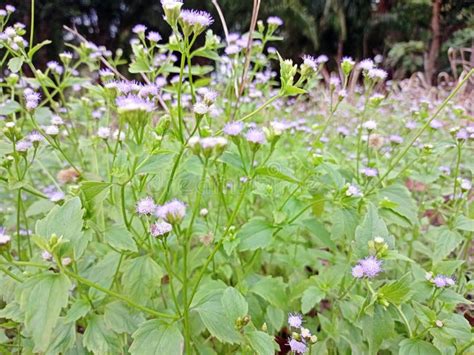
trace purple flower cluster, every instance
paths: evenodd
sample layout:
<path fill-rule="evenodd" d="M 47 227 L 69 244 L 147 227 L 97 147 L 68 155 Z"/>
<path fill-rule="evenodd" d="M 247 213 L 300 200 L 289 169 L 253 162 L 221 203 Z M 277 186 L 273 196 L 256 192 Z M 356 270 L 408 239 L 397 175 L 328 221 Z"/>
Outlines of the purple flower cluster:
<path fill-rule="evenodd" d="M 29 88 L 26 88 L 23 93 L 26 101 L 26 108 L 29 112 L 30 111 L 34 109 L 37 108 L 41 98 L 41 95 L 37 92 L 36 92 Z"/>
<path fill-rule="evenodd" d="M 153 103 L 148 99 L 143 98 L 132 94 L 125 96 L 119 96 L 116 100 L 117 107 L 119 112 L 127 112 L 136 111 L 149 112 L 153 111 L 155 107 Z"/>
<path fill-rule="evenodd" d="M 369 256 L 364 259 L 360 260 L 358 264 L 352 268 L 352 276 L 356 278 L 364 278 L 362 277 L 372 278 L 376 277 L 382 270 L 382 261 L 378 260 L 375 256 Z"/>
<path fill-rule="evenodd" d="M 438 288 L 442 288 L 449 287 L 455 285 L 455 281 L 452 277 L 444 276 L 446 275 L 439 274 L 435 276 L 430 272 L 431 273 L 427 273 L 426 278 L 429 282 L 431 282 L 434 286 Z"/>
<path fill-rule="evenodd" d="M 317 336 L 312 335 L 310 331 L 302 326 L 303 320 L 302 315 L 295 313 L 290 313 L 288 317 L 288 324 L 292 333 L 292 337 L 289 341 L 288 344 L 293 352 L 300 354 L 307 352 L 308 348 L 307 342 L 309 341 L 313 343 L 317 341 Z"/>

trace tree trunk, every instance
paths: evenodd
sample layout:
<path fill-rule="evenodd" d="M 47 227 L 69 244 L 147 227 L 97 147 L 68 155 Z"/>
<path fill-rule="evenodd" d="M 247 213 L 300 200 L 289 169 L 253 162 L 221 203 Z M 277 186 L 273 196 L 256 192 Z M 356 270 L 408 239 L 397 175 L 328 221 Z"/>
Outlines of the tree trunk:
<path fill-rule="evenodd" d="M 432 38 L 428 55 L 425 66 L 425 73 L 427 82 L 431 85 L 433 84 L 433 78 L 436 71 L 436 64 L 439 53 L 441 41 L 441 10 L 442 0 L 432 0 L 432 13 L 431 24 Z"/>

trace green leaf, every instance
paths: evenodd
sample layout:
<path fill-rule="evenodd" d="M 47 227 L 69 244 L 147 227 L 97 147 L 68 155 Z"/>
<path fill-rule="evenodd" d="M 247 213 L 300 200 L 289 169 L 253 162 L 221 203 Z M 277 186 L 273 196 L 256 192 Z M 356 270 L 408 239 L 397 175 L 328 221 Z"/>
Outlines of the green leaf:
<path fill-rule="evenodd" d="M 246 333 L 246 337 L 251 348 L 259 355 L 271 355 L 275 354 L 275 351 L 279 349 L 273 337 L 266 333 L 261 331 L 253 330 Z"/>
<path fill-rule="evenodd" d="M 399 305 L 409 300 L 411 290 L 410 286 L 411 282 L 408 273 L 398 280 L 393 281 L 381 287 L 378 291 L 379 296 L 382 297 L 389 302 L 396 305 Z"/>
<path fill-rule="evenodd" d="M 24 312 L 20 309 L 20 305 L 15 302 L 11 302 L 6 304 L 4 308 L 0 310 L 0 318 L 3 318 L 12 320 L 15 322 L 19 323 L 24 322 Z"/>
<path fill-rule="evenodd" d="M 369 204 L 367 212 L 363 221 L 361 225 L 356 228 L 355 237 L 355 249 L 357 253 L 357 256 L 362 257 L 368 255 L 369 251 L 368 242 L 378 237 L 382 238 L 387 242 L 390 247 L 393 247 L 393 237 L 389 235 L 387 228 L 383 220 L 379 216 L 377 212 L 377 208 L 373 204 Z"/>
<path fill-rule="evenodd" d="M 9 100 L 5 102 L 0 104 L 0 115 L 9 115 L 13 113 L 17 112 L 21 110 L 21 108 L 20 104 L 15 101 Z"/>
<path fill-rule="evenodd" d="M 62 236 L 64 240 L 70 241 L 74 247 L 75 259 L 79 258 L 83 251 L 84 246 L 80 245 L 85 241 L 82 240 L 83 234 L 82 230 L 83 226 L 83 217 L 84 211 L 82 210 L 80 198 L 76 197 L 62 204 L 62 206 L 57 205 L 50 211 L 46 217 L 38 221 L 36 225 L 36 234 L 48 240 L 53 233 L 60 237 Z"/>
<path fill-rule="evenodd" d="M 8 66 L 9 70 L 13 73 L 15 73 L 19 72 L 24 62 L 24 58 L 20 57 L 13 57 L 15 58 L 11 58 L 8 62 Z"/>
<path fill-rule="evenodd" d="M 94 265 L 85 272 L 85 277 L 91 281 L 98 284 L 103 287 L 108 289 L 111 287 L 115 273 L 119 263 L 120 257 L 118 253 L 111 251 L 102 258 L 98 263 Z M 98 300 L 103 299 L 106 295 L 102 292 L 93 288 L 90 288 L 88 293 L 90 298 L 93 300 Z"/>
<path fill-rule="evenodd" d="M 287 96 L 292 96 L 296 95 L 303 94 L 307 93 L 307 91 L 301 88 L 300 88 L 291 85 L 284 88 L 284 94 Z"/>
<path fill-rule="evenodd" d="M 373 316 L 365 315 L 362 321 L 362 329 L 364 336 L 368 341 L 369 345 L 369 353 L 372 355 L 377 353 L 383 341 L 391 338 L 394 334 L 394 322 L 391 314 L 383 309 L 382 306 L 376 305 L 374 309 L 374 313 Z"/>
<path fill-rule="evenodd" d="M 133 74 L 140 73 L 147 73 L 151 71 L 149 63 L 143 58 L 137 58 L 135 62 L 130 63 L 129 68 L 129 72 Z"/>
<path fill-rule="evenodd" d="M 352 240 L 355 234 L 355 232 L 358 222 L 358 217 L 355 211 L 356 210 L 344 208 L 339 208 L 341 209 L 336 209 L 332 215 L 331 222 L 332 226 L 331 233 L 331 240 L 337 240 L 341 239 L 345 237 Z"/>
<path fill-rule="evenodd" d="M 256 169 L 256 173 L 259 175 L 266 176 L 293 183 L 296 184 L 301 183 L 296 178 L 288 174 L 286 174 L 281 170 L 283 169 L 278 169 L 274 167 L 264 166 L 265 167 L 260 167 Z"/>
<path fill-rule="evenodd" d="M 32 277 L 22 284 L 23 293 L 20 305 L 25 314 L 25 329 L 32 337 L 34 344 L 34 352 L 43 352 L 47 349 L 52 337 L 52 332 L 58 322 L 61 309 L 67 305 L 71 286 L 69 279 L 63 274 L 49 273 L 49 272 Z"/>
<path fill-rule="evenodd" d="M 224 292 L 221 300 L 223 308 L 227 315 L 230 321 L 235 324 L 235 321 L 240 317 L 244 317 L 248 312 L 248 305 L 245 299 L 239 291 L 232 287 L 228 287 Z"/>
<path fill-rule="evenodd" d="M 83 193 L 86 200 L 86 201 L 90 201 L 95 197 L 105 191 L 113 185 L 111 184 L 106 182 L 92 181 L 85 181 L 81 183 L 81 190 Z"/>
<path fill-rule="evenodd" d="M 130 334 L 134 332 L 138 329 L 139 325 L 145 321 L 145 319 L 142 314 L 132 312 L 130 308 L 125 305 L 121 302 L 113 302 L 106 305 L 104 315 L 104 319 L 107 326 L 112 330 L 117 333 L 128 333 Z"/>
<path fill-rule="evenodd" d="M 52 334 L 51 342 L 46 351 L 45 355 L 65 354 L 68 349 L 72 348 L 76 340 L 76 324 L 72 323 L 67 324 L 64 319 L 60 319 Z"/>
<path fill-rule="evenodd" d="M 238 248 L 241 251 L 254 250 L 267 247 L 271 243 L 273 232 L 273 228 L 271 224 L 262 218 L 257 217 L 250 220 L 245 224 L 244 224 L 240 230 L 237 234 L 237 238 L 241 241 Z"/>
<path fill-rule="evenodd" d="M 331 249 L 335 249 L 336 247 L 335 243 L 330 239 L 330 233 L 326 229 L 323 223 L 319 222 L 317 218 L 311 218 L 303 220 L 299 223 L 301 225 L 313 235 L 322 245 Z"/>
<path fill-rule="evenodd" d="M 409 191 L 405 186 L 401 185 L 392 185 L 387 187 L 380 190 L 378 195 L 381 200 L 387 200 L 395 204 L 392 206 L 385 206 L 390 209 L 409 220 L 412 225 L 416 225 L 418 222 L 417 207 Z"/>
<path fill-rule="evenodd" d="M 239 343 L 241 340 L 241 336 L 235 329 L 235 325 L 229 320 L 227 312 L 222 305 L 221 298 L 223 294 L 219 292 L 213 295 L 212 297 L 202 304 L 195 308 L 207 330 L 216 338 L 223 342 L 232 343 Z"/>
<path fill-rule="evenodd" d="M 203 47 L 204 48 L 200 48 L 193 52 L 191 56 L 194 57 L 194 56 L 207 58 L 215 61 L 219 61 L 222 59 L 221 58 L 217 52 L 207 49 Z"/>
<path fill-rule="evenodd" d="M 142 324 L 138 330 L 132 335 L 133 342 L 129 350 L 131 355 L 159 355 L 166 354 L 175 355 L 182 354 L 183 352 L 184 339 L 176 323 L 169 325 L 156 320 L 151 320 Z"/>
<path fill-rule="evenodd" d="M 439 228 L 433 229 L 427 233 L 426 238 L 433 242 L 433 255 L 432 253 L 433 262 L 436 263 L 444 259 L 456 249 L 458 245 L 462 242 L 463 238 L 458 232 L 451 231 L 446 227 L 444 226 Z"/>
<path fill-rule="evenodd" d="M 84 331 L 83 343 L 85 347 L 96 355 L 111 354 L 118 354 L 122 353 L 120 341 L 117 335 L 116 335 L 107 327 L 103 316 L 93 314 L 89 317 L 86 330 Z"/>
<path fill-rule="evenodd" d="M 304 314 L 308 313 L 311 309 L 323 299 L 325 295 L 325 293 L 317 287 L 316 286 L 312 286 L 310 287 L 304 291 L 301 301 L 302 305 L 301 306 L 302 313 Z"/>
<path fill-rule="evenodd" d="M 455 224 L 455 228 L 459 230 L 473 232 L 474 230 L 474 219 L 469 218 L 463 215 L 461 215 L 456 219 Z"/>
<path fill-rule="evenodd" d="M 140 164 L 136 172 L 138 174 L 146 173 L 147 174 L 163 174 L 163 170 L 167 168 L 170 164 L 175 154 L 168 151 L 160 152 L 156 154 L 151 156 Z"/>
<path fill-rule="evenodd" d="M 43 47 L 51 43 L 53 43 L 49 40 L 45 40 L 37 44 L 29 50 L 28 54 L 29 60 L 30 58 L 31 60 L 35 53 Z"/>
<path fill-rule="evenodd" d="M 137 252 L 138 250 L 132 235 L 125 226 L 116 225 L 109 228 L 104 232 L 105 241 L 112 247 L 121 251 L 128 251 Z"/>
<path fill-rule="evenodd" d="M 278 308 L 271 305 L 270 304 L 267 308 L 266 313 L 266 318 L 269 322 L 269 324 L 273 327 L 275 331 L 279 331 L 283 325 L 284 320 L 285 316 L 284 311 Z"/>
<path fill-rule="evenodd" d="M 429 343 L 423 340 L 417 339 L 404 339 L 400 344 L 399 355 L 437 355 L 441 355 L 441 353 L 436 347 Z"/>
<path fill-rule="evenodd" d="M 286 285 L 281 277 L 275 278 L 268 276 L 262 278 L 250 288 L 251 292 L 258 295 L 274 306 L 284 309 L 287 309 L 287 304 Z"/>
<path fill-rule="evenodd" d="M 90 302 L 87 301 L 83 299 L 77 299 L 72 305 L 67 314 L 64 318 L 64 323 L 74 322 L 88 314 L 91 308 Z"/>
<path fill-rule="evenodd" d="M 135 301 L 139 303 L 146 303 L 159 286 L 163 273 L 161 267 L 148 255 L 138 257 L 127 261 L 124 265 L 124 269 L 122 279 L 122 285 L 125 292 L 128 295 Z"/>

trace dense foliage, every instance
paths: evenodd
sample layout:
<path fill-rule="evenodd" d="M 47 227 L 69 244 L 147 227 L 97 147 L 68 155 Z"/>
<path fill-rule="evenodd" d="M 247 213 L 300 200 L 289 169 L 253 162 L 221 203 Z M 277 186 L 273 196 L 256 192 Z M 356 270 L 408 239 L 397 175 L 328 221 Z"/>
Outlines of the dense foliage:
<path fill-rule="evenodd" d="M 253 34 L 231 34 L 224 41 L 206 29 L 214 21 L 207 12 L 185 10 L 179 1 L 163 0 L 164 17 L 174 33 L 167 42 L 143 25 L 134 25 L 130 60 L 93 44 L 75 32 L 68 49 L 41 71 L 32 59 L 49 41 L 29 46 L 25 26 L 13 23 L 14 9 L 11 5 L 0 11 L 0 40 L 5 76 L 0 86 L 0 195 L 0 352 L 23 354 L 270 354 L 281 352 L 324 354 L 466 354 L 474 351 L 472 332 L 472 238 L 474 229 L 472 140 L 474 135 L 469 97 L 463 88 L 473 70 L 450 87 L 426 91 L 406 82 L 386 84 L 387 73 L 369 58 L 357 63 L 347 56 L 330 76 L 324 67 L 328 57 L 305 56 L 297 63 L 282 59 L 271 43 L 280 40 L 281 18 L 273 17 L 258 22 Z M 204 57 L 213 65 L 199 65 Z M 128 70 L 126 78 L 117 68 Z M 271 70 L 279 64 L 279 74 Z"/>

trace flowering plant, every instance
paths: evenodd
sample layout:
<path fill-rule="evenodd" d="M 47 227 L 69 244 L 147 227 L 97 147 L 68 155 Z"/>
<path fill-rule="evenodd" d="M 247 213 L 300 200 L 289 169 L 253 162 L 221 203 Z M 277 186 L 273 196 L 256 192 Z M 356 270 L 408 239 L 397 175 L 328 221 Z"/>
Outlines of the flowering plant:
<path fill-rule="evenodd" d="M 471 178 L 473 166 L 465 152 L 472 148 L 474 130 L 467 100 L 460 93 L 472 70 L 448 93 L 442 88 L 436 89 L 437 96 L 428 98 L 405 83 L 386 85 L 387 73 L 368 58 L 359 63 L 345 56 L 333 74 L 326 69 L 327 56 L 304 56 L 299 64 L 281 57 L 269 43 L 282 39 L 277 34 L 283 23 L 277 16 L 257 23 L 253 33 L 230 33 L 222 40 L 207 28 L 215 21 L 207 12 L 186 9 L 180 0 L 162 0 L 163 16 L 173 32 L 168 42 L 144 25 L 134 25 L 131 60 L 92 43 L 73 30 L 74 40 L 66 52 L 40 70 L 33 58 L 49 41 L 34 45 L 23 24 L 10 25 L 15 10 L 11 5 L 0 11 L 0 47 L 5 75 L 0 86 L 0 192 L 2 196 L 0 215 L 0 349 L 2 353 L 86 354 L 275 353 L 339 353 L 462 354 L 474 351 L 471 329 L 472 263 L 470 257 L 474 227 Z M 279 75 L 272 69 L 279 64 Z"/>

